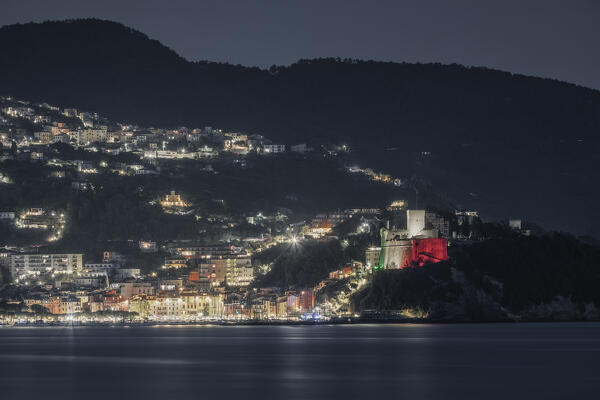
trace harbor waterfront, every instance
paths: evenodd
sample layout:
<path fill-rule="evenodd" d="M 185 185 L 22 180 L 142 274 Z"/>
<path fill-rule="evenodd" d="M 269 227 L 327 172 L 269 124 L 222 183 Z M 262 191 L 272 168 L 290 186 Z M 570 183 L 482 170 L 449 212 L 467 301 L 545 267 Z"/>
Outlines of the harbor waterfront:
<path fill-rule="evenodd" d="M 6 327 L 0 329 L 0 383 L 3 389 L 3 398 L 96 399 L 136 397 L 148 399 L 181 398 L 276 398 L 297 399 L 370 398 L 374 392 L 380 398 L 442 399 L 452 392 L 452 398 L 471 399 L 504 399 L 510 396 L 551 399 L 571 398 L 576 394 L 578 399 L 595 399 L 600 389 L 600 378 L 596 372 L 600 366 L 600 323 L 580 323 L 322 325 L 302 326 L 142 326 Z"/>

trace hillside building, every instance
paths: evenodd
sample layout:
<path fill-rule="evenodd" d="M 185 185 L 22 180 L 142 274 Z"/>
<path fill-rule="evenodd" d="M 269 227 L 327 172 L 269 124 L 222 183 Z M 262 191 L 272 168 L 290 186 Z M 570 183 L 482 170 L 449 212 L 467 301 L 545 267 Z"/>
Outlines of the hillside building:
<path fill-rule="evenodd" d="M 10 262 L 9 266 L 13 277 L 17 279 L 31 275 L 38 275 L 44 273 L 58 273 L 75 274 L 81 272 L 83 265 L 83 254 L 14 254 L 10 256 Z"/>

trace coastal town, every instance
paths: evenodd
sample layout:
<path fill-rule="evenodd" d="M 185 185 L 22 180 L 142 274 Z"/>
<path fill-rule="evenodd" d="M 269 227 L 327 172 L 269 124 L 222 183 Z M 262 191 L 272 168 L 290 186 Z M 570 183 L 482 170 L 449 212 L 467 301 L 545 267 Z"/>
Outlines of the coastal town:
<path fill-rule="evenodd" d="M 0 383 L 2 398 L 9 400 L 264 399 L 306 400 L 395 399 L 597 399 L 600 392 L 600 223 L 600 58 L 598 50 L 600 1 L 459 2 L 437 1 L 142 1 L 4 0 L 0 7 Z"/>
<path fill-rule="evenodd" d="M 38 204 L 34 207 L 18 207 L 0 210 L 0 223 L 9 235 L 0 242 L 0 262 L 5 278 L 0 324 L 61 323 L 107 323 L 124 322 L 157 323 L 326 321 L 361 317 L 350 305 L 352 295 L 364 289 L 377 270 L 416 267 L 448 260 L 448 247 L 461 242 L 477 240 L 477 233 L 473 227 L 482 222 L 474 210 L 430 210 L 411 207 L 407 198 L 396 198 L 385 207 L 326 210 L 303 219 L 286 208 L 264 213 L 223 211 L 224 199 L 210 198 L 211 207 L 201 207 L 188 192 L 171 189 L 156 194 L 145 205 L 171 219 L 190 221 L 198 234 L 168 239 L 151 236 L 103 241 L 101 251 L 89 251 L 85 248 L 64 251 L 65 234 L 74 230 L 74 211 L 68 206 Z M 219 175 L 219 164 L 244 170 L 252 157 L 274 157 L 288 153 L 321 157 L 334 157 L 349 150 L 347 145 L 334 145 L 312 148 L 303 143 L 289 144 L 276 143 L 260 135 L 228 132 L 212 127 L 197 128 L 157 129 L 110 122 L 96 113 L 32 103 L 2 96 L 0 122 L 0 185 L 10 186 L 16 184 L 5 165 L 23 165 L 43 166 L 47 179 L 60 182 L 76 198 L 102 189 L 97 177 L 140 177 L 159 180 L 163 177 L 171 177 L 187 163 L 208 176 Z M 286 269 L 285 257 L 307 249 L 336 245 L 344 256 L 329 262 L 318 259 L 321 274 L 285 284 L 273 284 L 272 268 Z M 345 174 L 363 176 L 374 184 L 402 188 L 404 179 L 351 164 L 345 167 Z M 523 235 L 530 235 L 519 220 L 509 220 L 507 226 Z M 216 225 L 220 235 L 209 235 Z M 32 234 L 25 241 L 20 234 Z M 415 316 L 408 309 L 405 316 Z"/>

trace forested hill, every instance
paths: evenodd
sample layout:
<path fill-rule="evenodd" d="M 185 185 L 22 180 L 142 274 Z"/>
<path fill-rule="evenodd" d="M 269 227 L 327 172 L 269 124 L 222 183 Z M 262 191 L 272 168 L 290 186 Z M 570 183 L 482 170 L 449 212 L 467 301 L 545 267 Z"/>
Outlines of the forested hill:
<path fill-rule="evenodd" d="M 391 145 L 407 143 L 456 142 L 465 143 L 513 138 L 523 140 L 557 137 L 586 139 L 597 133 L 600 126 L 600 92 L 552 80 L 533 78 L 480 68 L 466 68 L 458 65 L 386 63 L 328 59 L 304 60 L 287 67 L 275 67 L 268 70 L 208 62 L 189 62 L 155 40 L 117 23 L 91 19 L 6 26 L 0 29 L 2 92 L 24 98 L 96 110 L 115 120 L 136 122 L 148 125 L 214 125 L 231 129 L 258 130 L 270 137 L 299 140 L 314 137 L 360 141 L 367 139 Z"/>
<path fill-rule="evenodd" d="M 159 126 L 214 126 L 263 135 L 290 144 L 307 141 L 345 142 L 351 144 L 365 162 L 398 175 L 419 174 L 462 205 L 479 209 L 493 217 L 525 216 L 551 228 L 599 235 L 597 224 L 589 222 L 593 216 L 600 221 L 600 212 L 592 209 L 600 199 L 598 168 L 600 144 L 600 92 L 557 81 L 523 76 L 482 68 L 468 68 L 456 65 L 394 63 L 330 59 L 304 60 L 290 66 L 272 68 L 268 70 L 208 62 L 189 62 L 158 42 L 118 23 L 90 19 L 0 27 L 0 93 L 27 99 L 97 111 L 113 120 Z M 431 152 L 429 159 L 406 163 L 407 154 Z M 379 154 L 387 148 L 397 148 L 396 153 Z"/>

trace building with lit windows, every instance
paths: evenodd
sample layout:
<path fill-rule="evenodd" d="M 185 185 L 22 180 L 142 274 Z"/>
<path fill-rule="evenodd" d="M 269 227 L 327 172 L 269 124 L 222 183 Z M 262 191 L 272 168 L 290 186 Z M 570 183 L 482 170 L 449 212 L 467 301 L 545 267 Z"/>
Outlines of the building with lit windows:
<path fill-rule="evenodd" d="M 225 279 L 227 286 L 247 286 L 251 283 L 254 278 L 254 270 L 251 264 L 250 258 L 232 258 L 226 260 L 226 272 Z"/>
<path fill-rule="evenodd" d="M 221 295 L 217 294 L 211 294 L 191 292 L 184 292 L 180 295 L 183 301 L 183 315 L 193 317 L 220 317 L 223 312 L 223 299 Z"/>
<path fill-rule="evenodd" d="M 85 129 L 83 130 L 77 131 L 76 136 L 76 142 L 77 146 L 86 146 L 93 143 L 98 142 L 106 142 L 108 133 L 106 129 Z"/>
<path fill-rule="evenodd" d="M 176 295 L 162 294 L 164 295 L 157 296 L 151 304 L 151 314 L 158 318 L 173 318 L 180 317 L 184 315 L 184 302 L 182 298 Z"/>
<path fill-rule="evenodd" d="M 281 153 L 285 152 L 286 147 L 285 145 L 271 144 L 266 144 L 268 145 L 263 145 L 263 152 L 269 154 Z"/>
<path fill-rule="evenodd" d="M 369 247 L 365 252 L 365 265 L 368 269 L 378 265 L 380 256 L 381 248 L 379 247 Z"/>
<path fill-rule="evenodd" d="M 44 273 L 56 273 L 75 274 L 81 272 L 83 265 L 83 254 L 12 254 L 10 258 L 9 266 L 13 277 L 17 279 L 30 275 L 38 275 Z"/>
<path fill-rule="evenodd" d="M 177 195 L 175 191 L 171 191 L 170 194 L 165 195 L 164 199 L 159 203 L 164 207 L 185 207 L 189 205 L 183 201 L 181 197 L 182 196 L 178 194 Z"/>

